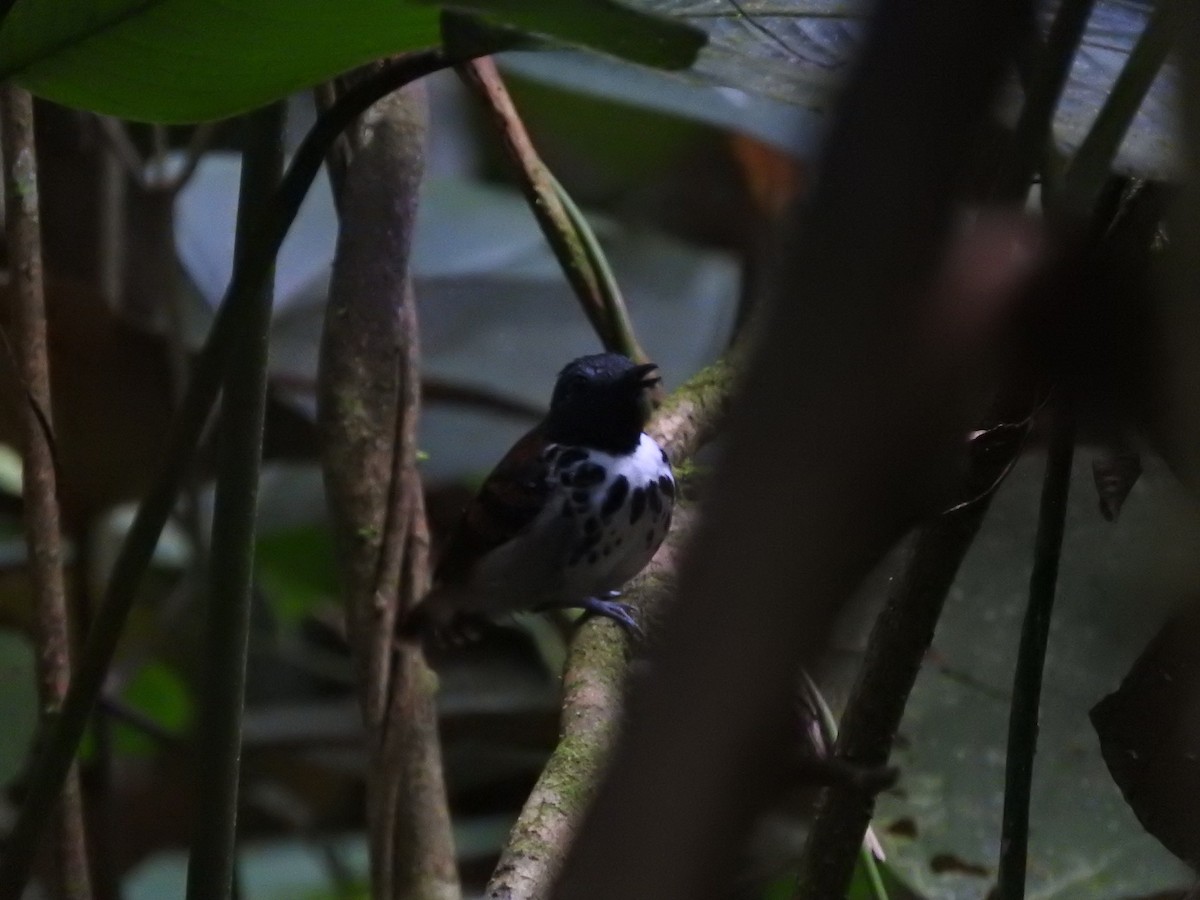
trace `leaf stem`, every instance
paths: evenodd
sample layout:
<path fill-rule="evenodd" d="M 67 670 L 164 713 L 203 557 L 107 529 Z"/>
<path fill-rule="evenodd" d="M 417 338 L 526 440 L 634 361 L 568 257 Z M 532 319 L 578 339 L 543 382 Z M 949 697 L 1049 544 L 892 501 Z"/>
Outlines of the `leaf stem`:
<path fill-rule="evenodd" d="M 1028 604 L 1022 628 L 1010 714 L 998 884 L 998 894 L 1001 900 L 1023 900 L 1025 891 L 1030 800 L 1034 757 L 1036 751 L 1040 697 L 1052 610 L 1061 554 L 1075 440 L 1074 419 L 1069 400 L 1060 398 L 1052 421 L 1045 475 L 1041 497 Z"/>
<path fill-rule="evenodd" d="M 188 869 L 187 900 L 225 900 L 230 896 L 234 867 L 239 775 L 258 492 L 266 398 L 267 356 L 273 297 L 273 269 L 259 289 L 232 348 L 226 373 L 219 436 L 219 455 L 212 528 L 204 660 L 205 667 L 198 734 L 197 812 Z M 277 102 L 247 117 L 234 256 L 244 256 L 263 210 L 279 183 L 283 168 L 284 105 Z"/>

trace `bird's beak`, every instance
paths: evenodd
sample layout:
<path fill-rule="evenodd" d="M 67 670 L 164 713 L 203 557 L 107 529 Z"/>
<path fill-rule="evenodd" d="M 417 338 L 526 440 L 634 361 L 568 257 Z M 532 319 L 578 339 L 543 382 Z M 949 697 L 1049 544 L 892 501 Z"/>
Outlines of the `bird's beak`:
<path fill-rule="evenodd" d="M 629 371 L 627 376 L 631 382 L 635 383 L 640 387 L 648 389 L 655 387 L 661 383 L 661 377 L 658 373 L 658 366 L 654 363 L 639 364 Z"/>

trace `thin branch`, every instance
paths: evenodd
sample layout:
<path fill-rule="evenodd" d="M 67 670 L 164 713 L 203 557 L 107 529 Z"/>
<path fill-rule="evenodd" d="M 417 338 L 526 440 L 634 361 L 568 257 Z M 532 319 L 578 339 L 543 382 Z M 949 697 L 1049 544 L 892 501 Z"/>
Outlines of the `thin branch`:
<path fill-rule="evenodd" d="M 184 161 L 178 172 L 160 184 L 159 188 L 171 194 L 178 194 L 190 180 L 201 160 L 219 133 L 223 123 L 209 122 L 195 126 L 190 136 L 185 150 Z"/>
<path fill-rule="evenodd" d="M 97 115 L 95 119 L 99 132 L 110 152 L 122 165 L 127 175 L 141 188 L 145 189 L 147 185 L 144 159 L 129 134 L 127 126 L 122 120 L 107 115 Z"/>
<path fill-rule="evenodd" d="M 606 620 L 588 619 L 581 625 L 572 642 L 564 676 L 564 693 L 559 742 L 519 816 L 485 893 L 491 900 L 539 900 L 549 896 L 551 884 L 577 830 L 602 773 L 622 713 L 623 685 L 629 659 L 625 633 Z M 657 414 L 649 429 L 677 466 L 689 459 L 714 433 L 724 415 L 734 379 L 733 367 L 721 362 L 700 373 L 673 393 Z M 685 510 L 679 510 L 669 538 L 645 572 L 624 591 L 624 599 L 636 607 L 643 622 L 653 622 L 672 592 L 676 558 L 687 533 Z"/>
<path fill-rule="evenodd" d="M 610 275 L 607 280 L 597 263 L 598 247 L 585 221 L 539 156 L 491 58 L 484 57 L 458 66 L 457 71 L 462 79 L 487 107 L 506 151 L 516 168 L 520 185 L 543 232 L 594 329 L 606 347 L 635 359 L 647 358 L 638 344 L 622 300 Z"/>
<path fill-rule="evenodd" d="M 1057 13 L 1045 47 L 1040 47 L 1035 66 L 1026 89 L 1026 97 L 1015 129 L 1014 138 L 998 174 L 992 197 L 993 201 L 1009 203 L 1024 197 L 1044 159 L 1047 146 L 1052 146 L 1054 114 L 1095 0 L 1064 0 Z M 1041 45 L 1036 35 L 1031 36 L 1032 42 Z"/>
<path fill-rule="evenodd" d="M 30 773 L 29 790 L 0 860 L 0 898 L 17 897 L 28 877 L 32 857 L 51 804 L 59 792 L 78 747 L 143 576 L 194 459 L 197 444 L 222 383 L 229 349 L 254 309 L 254 300 L 268 279 L 276 253 L 324 159 L 329 145 L 361 112 L 398 87 L 455 63 L 435 49 L 398 59 L 348 93 L 314 125 L 293 158 L 281 186 L 264 211 L 262 225 L 242 260 L 236 261 L 232 279 L 205 344 L 197 358 L 187 393 L 168 436 L 163 467 L 145 496 L 119 554 L 59 719 L 52 724 L 43 752 L 39 754 Z"/>
<path fill-rule="evenodd" d="M 24 90 L 10 85 L 0 87 L 0 129 L 2 133 L 7 244 L 15 299 L 15 350 L 20 382 L 25 388 L 28 401 L 21 405 L 24 523 L 33 593 L 40 721 L 43 729 L 59 713 L 71 675 L 70 638 L 52 435 L 50 378 L 48 354 L 32 97 Z M 54 883 L 50 895 L 65 900 L 88 900 L 91 891 L 78 768 L 71 767 L 60 803 L 54 804 L 55 830 L 49 874 Z"/>
<path fill-rule="evenodd" d="M 188 871 L 187 900 L 227 900 L 233 881 L 244 702 L 258 493 L 266 399 L 268 340 L 273 300 L 273 281 L 268 275 L 229 355 L 219 431 L 219 452 L 210 549 L 203 688 L 198 731 L 197 809 Z M 283 171 L 284 105 L 279 101 L 247 118 L 234 257 L 245 256 L 265 205 L 277 187 Z"/>
<path fill-rule="evenodd" d="M 998 883 L 998 896 L 1003 900 L 1023 900 L 1025 894 L 1030 798 L 1037 739 L 1041 687 L 1063 540 L 1075 441 L 1074 419 L 1069 399 L 1059 398 L 1051 427 L 1026 614 L 1023 622 L 1010 713 Z"/>

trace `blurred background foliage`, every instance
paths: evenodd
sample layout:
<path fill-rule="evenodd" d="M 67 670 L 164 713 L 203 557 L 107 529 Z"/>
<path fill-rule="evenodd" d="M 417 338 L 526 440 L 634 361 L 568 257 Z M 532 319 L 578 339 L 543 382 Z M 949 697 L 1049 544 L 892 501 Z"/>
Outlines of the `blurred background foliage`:
<path fill-rule="evenodd" d="M 393 3 L 406 45 L 367 3 L 354 23 L 298 70 L 262 49 L 310 42 L 315 4 L 277 4 L 234 48 L 210 41 L 186 54 L 161 31 L 170 17 L 213 13 L 207 0 L 174 0 L 128 20 L 125 41 L 149 37 L 142 72 L 118 90 L 92 92 L 91 73 L 129 64 L 129 45 L 88 35 L 71 53 L 57 51 L 47 3 L 23 0 L 0 32 L 0 71 L 40 93 L 38 131 L 60 489 L 72 550 L 70 575 L 78 621 L 86 620 L 160 451 L 170 413 L 230 273 L 239 162 L 235 128 L 150 125 L 77 112 L 67 105 L 171 123 L 230 114 L 373 57 L 437 39 L 435 8 Z M 640 0 L 635 5 L 702 28 L 711 40 L 691 69 L 667 72 L 566 48 L 499 57 L 519 109 L 546 161 L 589 215 L 626 294 L 641 341 L 673 386 L 722 354 L 767 275 L 772 230 L 783 207 L 803 194 L 837 88 L 861 41 L 866 5 L 844 0 Z M 248 698 L 239 884 L 242 898 L 365 897 L 361 737 L 312 426 L 316 353 L 337 223 L 329 184 L 316 184 L 279 258 Z M 435 542 L 500 452 L 541 414 L 558 367 L 598 346 L 527 209 L 479 109 L 451 73 L 430 77 L 431 147 L 413 261 L 421 319 L 427 403 L 420 436 Z M 1116 685 L 1168 613 L 1200 585 L 1200 520 L 1194 500 L 1152 454 L 1116 525 L 1098 515 L 1086 452 L 1079 454 L 1047 683 L 1033 825 L 1030 896 L 1047 899 L 1156 897 L 1187 884 L 1187 872 L 1137 823 L 1108 774 L 1086 711 Z M 1036 446 L 1010 476 L 958 581 L 901 731 L 900 783 L 882 796 L 877 822 L 893 897 L 979 898 L 994 881 L 1009 680 L 1023 606 L 1040 469 Z M 153 577 L 129 627 L 86 747 L 84 776 L 101 868 L 100 896 L 180 897 L 189 820 L 200 590 L 212 493 L 203 473 L 158 549 Z M 479 889 L 557 734 L 557 686 L 569 623 L 538 617 L 440 661 L 443 743 L 461 861 L 467 885 Z M 5 456 L 0 564 L 0 825 L 11 818 L 36 725 L 27 581 L 12 460 Z M 1098 2 L 1055 122 L 1055 142 L 1064 154 L 1078 148 L 1147 19 L 1149 3 Z M 1116 173 L 1140 179 L 1168 180 L 1176 170 L 1173 66 L 1157 78 L 1116 158 Z M 747 897 L 788 897 L 811 798 L 801 798 L 766 821 L 747 868 Z M 892 565 L 887 563 L 844 620 L 821 680 L 835 706 L 844 696 Z M 244 83 L 219 109 L 171 63 L 205 66 L 206 53 L 220 57 L 220 78 Z M 0 372 L 0 441 L 15 446 L 15 386 Z M 315 116 L 312 97 L 301 90 L 288 103 L 292 148 Z"/>

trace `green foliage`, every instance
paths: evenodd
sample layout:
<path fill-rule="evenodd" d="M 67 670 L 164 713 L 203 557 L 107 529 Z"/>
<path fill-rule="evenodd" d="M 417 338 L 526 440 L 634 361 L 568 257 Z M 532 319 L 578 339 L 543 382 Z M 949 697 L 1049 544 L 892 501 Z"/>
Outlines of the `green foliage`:
<path fill-rule="evenodd" d="M 256 576 L 278 618 L 285 624 L 295 624 L 318 604 L 338 596 L 338 585 L 332 538 L 327 526 L 311 526 L 269 533 L 258 539 L 256 553 Z"/>
<path fill-rule="evenodd" d="M 920 899 L 898 880 L 883 863 L 876 864 L 883 882 L 883 891 L 882 895 L 873 885 L 861 859 L 856 866 L 846 900 L 918 900 Z M 793 872 L 774 880 L 762 894 L 762 900 L 792 900 L 796 895 L 797 880 Z"/>
<path fill-rule="evenodd" d="M 243 0 L 233 4 L 217 0 L 98 0 L 66 9 L 59 0 L 18 0 L 0 30 L 0 79 L 12 79 L 37 94 L 64 104 L 137 120 L 175 122 L 208 120 L 243 112 L 377 58 L 439 43 L 439 12 L 435 5 L 394 0 Z M 673 67 L 688 66 L 704 41 L 703 34 L 689 26 L 638 13 L 606 0 L 557 0 L 552 4 L 481 2 L 474 4 L 497 21 L 651 64 Z"/>
<path fill-rule="evenodd" d="M 179 674 L 165 663 L 151 662 L 141 668 L 122 693 L 122 700 L 135 711 L 151 721 L 163 731 L 169 734 L 182 736 L 189 729 L 193 716 L 193 701 L 187 686 Z M 143 731 L 125 723 L 118 723 L 113 730 L 115 747 L 119 753 L 134 755 L 149 755 L 160 750 L 162 746 Z"/>
<path fill-rule="evenodd" d="M 34 659 L 32 648 L 23 636 L 13 631 L 0 631 L 0 722 L 4 723 L 0 731 L 0 786 L 9 784 L 20 772 L 26 760 L 37 722 L 37 704 Z"/>

